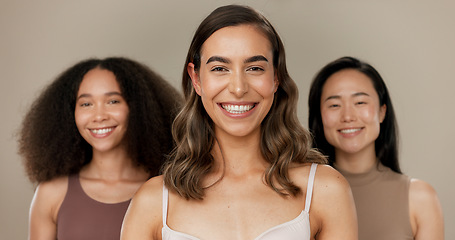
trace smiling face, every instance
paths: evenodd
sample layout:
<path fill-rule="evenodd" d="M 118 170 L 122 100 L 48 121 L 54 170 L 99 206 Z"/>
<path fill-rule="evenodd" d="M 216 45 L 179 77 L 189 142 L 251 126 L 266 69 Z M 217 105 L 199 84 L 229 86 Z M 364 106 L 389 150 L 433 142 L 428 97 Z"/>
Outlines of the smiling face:
<path fill-rule="evenodd" d="M 97 151 L 104 152 L 115 149 L 122 145 L 127 126 L 129 110 L 128 106 L 122 95 L 120 88 L 113 73 L 107 70 L 95 68 L 86 73 L 80 85 L 77 95 L 75 110 L 75 121 L 78 129 L 83 138 L 93 147 L 93 151 Z"/>
<path fill-rule="evenodd" d="M 193 86 L 200 97 L 206 111 L 215 124 L 215 132 L 218 134 L 222 132 L 235 136 L 245 136 L 252 133 L 259 133 L 261 123 L 269 111 L 273 102 L 275 92 L 278 86 L 273 64 L 273 55 L 270 44 L 267 38 L 253 26 L 247 25 L 242 25 L 222 28 L 214 33 L 204 42 L 201 52 L 200 69 L 194 69 L 194 63 L 188 64 L 188 72 L 193 82 Z"/>
<path fill-rule="evenodd" d="M 364 151 L 375 151 L 375 141 L 379 135 L 380 131 L 380 124 L 385 117 L 386 105 L 380 106 L 378 95 L 369 77 L 359 71 L 351 69 L 346 69 L 335 73 L 328 78 L 323 87 L 321 98 L 321 112 L 324 134 L 327 140 L 335 149 L 335 153 L 355 154 Z"/>

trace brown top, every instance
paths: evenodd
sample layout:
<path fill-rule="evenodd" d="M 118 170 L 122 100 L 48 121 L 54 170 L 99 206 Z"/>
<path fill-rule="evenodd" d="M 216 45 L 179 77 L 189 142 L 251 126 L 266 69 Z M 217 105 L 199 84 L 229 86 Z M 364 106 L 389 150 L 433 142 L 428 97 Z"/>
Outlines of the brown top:
<path fill-rule="evenodd" d="M 131 200 L 113 204 L 108 204 L 96 201 L 88 196 L 81 187 L 78 174 L 69 176 L 68 181 L 68 189 L 65 197 L 59 210 L 57 222 L 57 239 L 60 240 L 109 240 L 120 239 L 120 233 L 122 221 Z"/>
<path fill-rule="evenodd" d="M 368 172 L 360 174 L 355 174 L 340 170 L 338 170 L 347 180 L 350 184 L 352 191 L 357 211 L 359 227 L 359 240 L 413 240 L 413 235 L 410 221 L 409 204 L 409 191 L 410 179 L 408 176 L 394 172 L 389 168 L 380 164 L 375 166 Z"/>

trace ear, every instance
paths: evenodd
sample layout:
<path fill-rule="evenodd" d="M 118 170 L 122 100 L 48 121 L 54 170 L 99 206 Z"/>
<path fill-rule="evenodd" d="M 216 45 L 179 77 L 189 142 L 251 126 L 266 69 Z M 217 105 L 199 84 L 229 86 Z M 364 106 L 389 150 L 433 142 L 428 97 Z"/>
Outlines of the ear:
<path fill-rule="evenodd" d="M 200 96 L 201 94 L 201 88 L 200 83 L 199 76 L 195 68 L 194 64 L 190 62 L 187 67 L 187 71 L 189 76 L 190 76 L 192 83 L 193 87 L 198 95 Z"/>
<path fill-rule="evenodd" d="M 382 123 L 384 121 L 386 114 L 387 107 L 386 104 L 383 104 L 380 108 L 380 117 L 379 115 L 380 119 L 380 123 Z"/>
<path fill-rule="evenodd" d="M 276 72 L 275 71 L 274 78 L 274 92 L 275 94 L 279 86 L 279 80 L 278 80 Z"/>

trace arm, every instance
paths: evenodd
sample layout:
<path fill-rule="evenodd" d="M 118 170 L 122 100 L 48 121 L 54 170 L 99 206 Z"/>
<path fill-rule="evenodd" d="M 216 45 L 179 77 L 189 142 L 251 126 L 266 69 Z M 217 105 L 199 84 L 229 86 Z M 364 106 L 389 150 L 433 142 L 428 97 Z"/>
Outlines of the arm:
<path fill-rule="evenodd" d="M 333 239 L 344 240 L 353 240 L 358 239 L 358 226 L 356 212 L 354 202 L 349 184 L 341 174 L 329 166 L 321 165 L 317 169 L 315 181 L 313 203 L 310 212 L 310 216 L 313 214 L 317 215 L 315 220 L 316 220 L 318 226 L 318 230 L 314 239 L 321 240 L 329 240 Z"/>
<path fill-rule="evenodd" d="M 414 234 L 415 240 L 431 239 L 436 240 L 444 240 L 444 226 L 442 210 L 437 194 L 431 185 L 423 181 L 415 179 L 411 179 L 411 182 L 409 192 L 409 199 L 411 219 L 411 224 Z"/>
<path fill-rule="evenodd" d="M 31 205 L 29 216 L 29 240 L 53 240 L 57 239 L 57 221 L 57 216 L 60 205 L 66 193 L 67 187 L 67 178 L 63 178 L 59 179 L 56 179 L 49 182 L 40 183 L 35 192 Z"/>
<path fill-rule="evenodd" d="M 162 194 L 163 182 L 161 177 L 156 177 L 151 179 L 142 186 L 135 195 L 132 200 L 126 213 L 123 223 L 121 233 L 121 240 L 157 239 L 161 239 L 162 217 Z"/>

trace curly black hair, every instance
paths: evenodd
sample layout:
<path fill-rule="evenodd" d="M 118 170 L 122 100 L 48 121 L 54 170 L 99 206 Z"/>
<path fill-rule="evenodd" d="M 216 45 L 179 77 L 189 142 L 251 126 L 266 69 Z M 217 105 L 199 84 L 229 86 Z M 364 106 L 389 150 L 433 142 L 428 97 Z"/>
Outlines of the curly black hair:
<path fill-rule="evenodd" d="M 160 168 L 167 155 L 174 146 L 171 132 L 172 124 L 175 116 L 180 110 L 183 99 L 181 94 L 159 75 L 143 64 L 123 57 L 113 57 L 104 59 L 89 59 L 79 62 L 62 73 L 44 89 L 37 99 L 33 102 L 23 121 L 18 137 L 19 153 L 22 157 L 26 172 L 31 181 L 40 183 L 60 176 L 64 176 L 79 172 L 82 167 L 91 161 L 92 155 L 92 148 L 83 138 L 76 127 L 74 113 L 78 89 L 85 74 L 95 68 L 109 70 L 114 74 L 129 108 L 128 127 L 125 136 L 129 155 L 138 166 L 142 166 L 150 173 L 150 177 L 159 174 Z"/>

